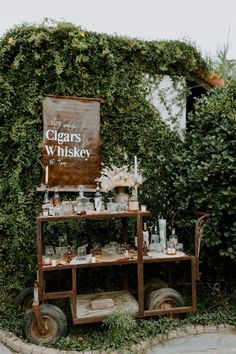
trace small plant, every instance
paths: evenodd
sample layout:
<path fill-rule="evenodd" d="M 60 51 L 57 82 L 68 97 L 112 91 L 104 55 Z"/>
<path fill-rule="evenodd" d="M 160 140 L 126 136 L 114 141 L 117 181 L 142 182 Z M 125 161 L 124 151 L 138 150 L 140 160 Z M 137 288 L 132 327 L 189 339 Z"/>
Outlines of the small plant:
<path fill-rule="evenodd" d="M 105 335 L 109 341 L 112 346 L 116 348 L 119 347 L 125 346 L 130 339 L 132 335 L 132 332 L 136 329 L 137 323 L 133 316 L 133 314 L 127 308 L 121 307 L 114 311 L 112 315 L 105 320 L 104 325 L 107 326 L 107 331 L 106 329 Z"/>
<path fill-rule="evenodd" d="M 15 304 L 11 303 L 9 303 L 9 298 L 7 298 L 7 295 L 0 292 L 0 328 L 6 329 L 14 333 L 19 336 L 23 335 L 24 322 L 24 318 L 22 314 L 19 311 Z"/>

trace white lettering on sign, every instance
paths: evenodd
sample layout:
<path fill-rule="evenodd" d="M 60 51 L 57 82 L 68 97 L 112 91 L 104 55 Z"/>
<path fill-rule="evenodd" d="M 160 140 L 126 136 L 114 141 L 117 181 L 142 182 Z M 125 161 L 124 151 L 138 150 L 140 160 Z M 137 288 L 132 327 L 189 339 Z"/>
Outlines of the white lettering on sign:
<path fill-rule="evenodd" d="M 59 132 L 56 130 L 50 129 L 46 131 L 45 135 L 47 140 L 56 141 L 59 143 L 57 144 L 62 144 L 65 142 L 73 142 L 77 143 L 81 142 L 81 138 L 80 133 L 69 133 Z"/>
<path fill-rule="evenodd" d="M 91 150 L 86 149 L 82 148 L 73 147 L 69 148 L 68 146 L 64 147 L 56 146 L 51 146 L 45 145 L 45 146 L 48 156 L 56 157 L 55 156 L 71 157 L 84 158 L 87 162 L 90 156 Z"/>
<path fill-rule="evenodd" d="M 76 133 L 70 132 L 63 132 L 57 130 L 63 128 L 71 130 L 75 129 L 79 130 L 74 121 L 69 121 L 63 124 L 60 120 L 55 119 L 51 121 L 52 128 L 46 130 L 45 135 L 46 141 L 53 141 L 57 142 L 58 146 L 44 145 L 48 156 L 53 157 L 50 160 L 50 164 L 62 166 L 66 164 L 56 157 L 63 157 L 80 158 L 86 160 L 87 162 L 89 158 L 92 151 L 87 148 L 90 143 L 86 135 L 81 136 L 81 134 L 77 132 Z M 80 147 L 74 146 L 67 146 L 66 143 L 80 143 Z M 57 163 L 54 161 L 58 161 Z"/>
<path fill-rule="evenodd" d="M 63 159 L 50 159 L 49 162 L 50 165 L 56 165 L 61 167 L 65 167 L 68 163 L 67 162 L 62 160 Z"/>

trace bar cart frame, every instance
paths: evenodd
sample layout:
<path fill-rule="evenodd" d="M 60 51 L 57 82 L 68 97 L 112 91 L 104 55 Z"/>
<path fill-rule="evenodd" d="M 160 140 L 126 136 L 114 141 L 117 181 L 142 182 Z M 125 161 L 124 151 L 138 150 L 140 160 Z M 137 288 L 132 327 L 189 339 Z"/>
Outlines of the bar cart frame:
<path fill-rule="evenodd" d="M 77 278 L 76 274 L 79 269 L 84 268 L 115 266 L 127 266 L 132 264 L 137 266 L 137 307 L 134 313 L 134 317 L 145 317 L 184 313 L 192 313 L 196 311 L 196 284 L 198 265 L 198 252 L 194 255 L 186 253 L 180 257 L 151 258 L 143 256 L 143 232 L 142 234 L 143 218 L 151 217 L 151 213 L 147 211 L 128 211 L 126 212 L 100 212 L 81 215 L 75 214 L 63 216 L 38 216 L 36 220 L 37 230 L 37 248 L 38 270 L 38 299 L 35 299 L 32 310 L 35 317 L 35 321 L 34 328 L 36 325 L 38 338 L 31 340 L 37 343 L 41 342 L 40 336 L 44 336 L 47 330 L 47 326 L 41 312 L 41 304 L 48 300 L 66 298 L 70 299 L 73 324 L 80 324 L 104 321 L 111 313 L 91 315 L 81 317 L 77 313 Z M 114 219 L 120 219 L 122 222 L 122 242 L 127 244 L 127 220 L 134 217 L 136 221 L 137 243 L 137 259 L 121 259 L 114 261 L 107 261 L 95 263 L 71 264 L 53 266 L 49 265 L 47 266 L 43 265 L 42 260 L 44 249 L 44 243 L 43 224 L 47 222 L 66 222 L 70 220 L 76 220 L 78 221 L 86 219 L 91 220 Z M 174 307 L 169 309 L 163 309 L 163 308 L 152 310 L 145 309 L 144 288 L 144 268 L 146 264 L 155 264 L 166 263 L 169 267 L 169 279 L 171 283 L 172 267 L 176 262 L 189 262 L 191 269 L 191 306 Z M 52 273 L 59 270 L 70 270 L 72 279 L 72 286 L 70 290 L 47 292 L 45 289 L 45 273 Z M 125 292 L 129 290 L 128 277 L 125 276 L 124 287 Z M 198 244 L 196 238 L 198 236 L 195 232 L 195 246 Z M 54 340 L 50 338 L 51 343 Z"/>

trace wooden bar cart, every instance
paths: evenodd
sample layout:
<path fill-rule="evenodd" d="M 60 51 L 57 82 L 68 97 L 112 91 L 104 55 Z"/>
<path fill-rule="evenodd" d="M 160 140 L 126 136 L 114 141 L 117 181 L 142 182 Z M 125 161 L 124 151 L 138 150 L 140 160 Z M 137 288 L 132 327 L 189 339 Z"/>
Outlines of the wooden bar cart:
<path fill-rule="evenodd" d="M 81 215 L 75 214 L 63 216 L 38 216 L 36 221 L 37 227 L 37 246 L 38 274 L 37 285 L 35 289 L 33 309 L 26 314 L 26 335 L 30 341 L 38 344 L 55 342 L 60 336 L 65 334 L 67 321 L 66 317 L 60 308 L 47 302 L 53 299 L 69 298 L 73 323 L 76 324 L 99 322 L 110 316 L 117 306 L 127 307 L 136 317 L 141 317 L 158 316 L 166 314 L 174 314 L 196 312 L 196 256 L 185 253 L 179 256 L 173 256 L 158 258 L 153 258 L 143 255 L 143 220 L 151 216 L 151 213 L 147 211 L 135 211 L 111 212 L 105 211 L 103 212 L 93 212 Z M 127 234 L 127 224 L 132 218 L 136 224 L 137 244 L 136 256 L 129 257 L 121 256 L 115 259 L 105 259 L 97 257 L 95 262 L 89 262 L 74 264 L 72 262 L 68 264 L 52 266 L 43 264 L 44 246 L 44 236 L 43 227 L 44 223 L 57 222 L 67 222 L 71 220 L 81 221 L 82 220 L 115 220 L 120 219 L 123 225 L 121 239 L 121 243 L 128 243 Z M 151 310 L 145 307 L 145 294 L 144 290 L 145 284 L 145 267 L 149 265 L 154 265 L 166 264 L 170 270 L 170 283 L 172 278 L 171 270 L 175 263 L 185 262 L 189 264 L 191 284 L 191 306 L 161 306 Z M 110 292 L 103 292 L 88 294 L 83 294 L 77 279 L 77 274 L 81 269 L 98 268 L 99 266 L 101 273 L 106 266 L 122 266 L 126 275 L 124 281 L 123 288 L 118 291 Z M 65 272 L 70 279 L 70 288 L 62 289 L 55 291 L 48 291 L 46 288 L 46 280 L 48 275 L 52 277 L 59 272 Z M 137 284 L 137 289 L 131 293 L 129 286 L 129 268 L 130 264 L 136 270 Z M 107 306 L 103 307 L 103 302 L 107 302 Z"/>

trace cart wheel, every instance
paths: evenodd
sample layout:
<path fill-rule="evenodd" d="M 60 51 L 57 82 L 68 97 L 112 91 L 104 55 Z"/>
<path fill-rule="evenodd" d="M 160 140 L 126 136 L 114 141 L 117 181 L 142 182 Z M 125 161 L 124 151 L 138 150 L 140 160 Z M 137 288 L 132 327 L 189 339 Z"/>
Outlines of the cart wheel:
<path fill-rule="evenodd" d="M 33 310 L 27 313 L 25 318 L 26 322 L 25 327 L 25 334 L 28 340 L 36 344 L 47 344 L 56 342 L 61 336 L 65 335 L 67 328 L 67 320 L 65 314 L 59 308 L 54 305 L 48 304 L 42 304 L 40 308 L 42 316 L 46 329 L 46 333 L 42 334 L 38 329 L 37 322 Z"/>
<path fill-rule="evenodd" d="M 150 277 L 145 285 L 144 290 L 145 302 L 146 308 L 149 308 L 150 299 L 150 295 L 154 290 L 158 290 L 162 288 L 168 288 L 168 286 L 165 282 L 158 278 L 152 277 L 151 279 Z"/>
<path fill-rule="evenodd" d="M 34 294 L 33 287 L 28 287 L 21 291 L 19 295 L 17 296 L 16 301 L 16 306 L 20 308 L 22 313 L 26 314 L 27 313 L 32 309 L 32 305 L 34 300 Z"/>
<path fill-rule="evenodd" d="M 182 297 L 180 293 L 175 290 L 171 288 L 164 288 L 154 291 L 150 294 L 149 309 L 150 310 L 159 310 L 157 309 L 164 310 L 169 310 L 176 307 L 185 307 L 184 302 Z"/>

